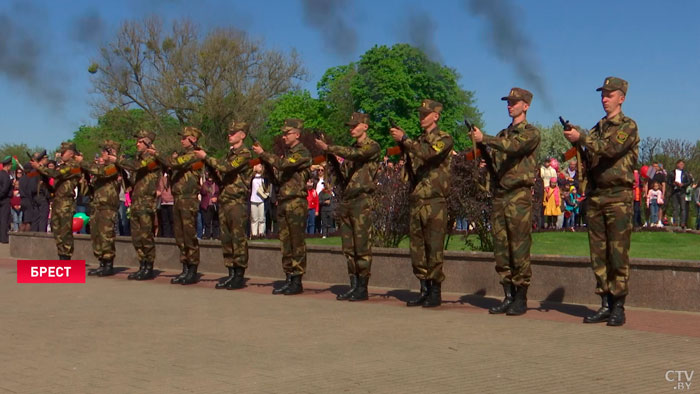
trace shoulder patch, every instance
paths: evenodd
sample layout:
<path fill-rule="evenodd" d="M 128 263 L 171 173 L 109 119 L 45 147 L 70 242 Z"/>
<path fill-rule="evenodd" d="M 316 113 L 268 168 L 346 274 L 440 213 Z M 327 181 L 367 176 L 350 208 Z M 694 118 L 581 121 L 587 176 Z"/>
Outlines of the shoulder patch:
<path fill-rule="evenodd" d="M 617 132 L 616 137 L 617 142 L 621 144 L 625 142 L 629 136 L 629 134 L 622 130 Z"/>
<path fill-rule="evenodd" d="M 177 158 L 177 162 L 182 165 L 183 164 L 189 160 L 189 155 L 182 155 L 184 156 L 180 156 Z"/>
<path fill-rule="evenodd" d="M 238 155 L 230 162 L 231 166 L 235 167 L 239 167 L 245 160 L 244 156 Z"/>
<path fill-rule="evenodd" d="M 193 171 L 197 171 L 203 168 L 204 167 L 204 163 L 201 161 L 197 161 L 191 165 L 191 168 Z"/>
<path fill-rule="evenodd" d="M 433 149 L 437 152 L 439 152 L 443 150 L 445 146 L 445 143 L 442 141 L 436 141 L 432 146 Z"/>
<path fill-rule="evenodd" d="M 62 174 L 65 174 L 69 172 L 72 169 L 69 167 L 65 167 L 61 169 L 58 171 Z"/>
<path fill-rule="evenodd" d="M 117 169 L 114 165 L 110 165 L 105 168 L 105 175 L 110 176 L 111 176 L 117 173 Z"/>
<path fill-rule="evenodd" d="M 288 160 L 291 163 L 295 163 L 301 159 L 302 157 L 300 153 L 295 153 L 289 157 Z"/>

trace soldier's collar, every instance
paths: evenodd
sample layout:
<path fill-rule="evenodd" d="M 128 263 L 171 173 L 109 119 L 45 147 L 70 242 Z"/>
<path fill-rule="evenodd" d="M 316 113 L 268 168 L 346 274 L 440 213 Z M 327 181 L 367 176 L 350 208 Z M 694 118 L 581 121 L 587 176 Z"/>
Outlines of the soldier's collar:
<path fill-rule="evenodd" d="M 524 120 L 515 125 L 511 124 L 511 129 L 524 129 L 527 124 L 528 124 L 527 120 Z"/>
<path fill-rule="evenodd" d="M 623 123 L 624 115 L 622 111 L 619 112 L 619 113 L 612 118 L 609 119 L 606 117 L 603 118 L 604 120 L 614 125 L 619 125 Z"/>
<path fill-rule="evenodd" d="M 431 134 L 437 134 L 439 131 L 440 130 L 438 125 L 436 123 L 435 125 L 432 129 L 428 130 L 424 130 L 426 131 L 424 132 L 426 135 Z"/>

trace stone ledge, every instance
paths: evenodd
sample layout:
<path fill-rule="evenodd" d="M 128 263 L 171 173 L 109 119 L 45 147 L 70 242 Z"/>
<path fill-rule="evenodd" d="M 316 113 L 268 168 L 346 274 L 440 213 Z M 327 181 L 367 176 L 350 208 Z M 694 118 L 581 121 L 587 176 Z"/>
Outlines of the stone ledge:
<path fill-rule="evenodd" d="M 631 292 L 627 305 L 647 308 L 691 311 L 700 312 L 700 261 L 649 259 L 633 258 L 631 262 Z M 582 304 L 599 304 L 599 298 L 592 293 L 595 285 L 588 258 L 577 256 L 533 255 L 531 259 L 533 274 L 533 281 L 527 296 L 533 300 Z M 486 296 L 502 297 L 502 290 L 494 269 L 494 262 L 492 253 L 447 251 L 445 255 L 444 269 L 447 278 L 443 285 L 443 291 Z M 374 248 L 371 285 L 399 289 L 416 289 L 418 284 L 412 273 L 409 251 L 405 249 Z M 340 246 L 308 245 L 307 250 L 307 279 L 320 282 L 345 284 L 347 280 L 346 265 Z M 36 259 L 57 259 L 52 233 L 10 233 L 10 252 L 13 257 Z M 279 243 L 251 241 L 249 245 L 249 267 L 247 274 L 252 276 L 274 278 L 282 277 Z M 200 240 L 201 272 L 225 273 L 219 240 Z M 177 271 L 181 268 L 178 249 L 173 239 L 156 238 L 156 268 Z M 115 266 L 138 267 L 138 260 L 129 237 L 117 237 L 116 243 L 117 251 Z M 91 244 L 89 235 L 75 235 L 75 259 L 84 259 L 92 265 L 98 263 L 92 254 Z"/>

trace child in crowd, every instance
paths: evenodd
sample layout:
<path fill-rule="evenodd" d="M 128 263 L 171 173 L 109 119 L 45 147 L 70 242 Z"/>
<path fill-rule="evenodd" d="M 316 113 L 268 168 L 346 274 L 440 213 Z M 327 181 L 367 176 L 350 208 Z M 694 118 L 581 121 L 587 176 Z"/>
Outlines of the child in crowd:
<path fill-rule="evenodd" d="M 647 198 L 647 206 L 651 211 L 650 227 L 664 227 L 659 217 L 659 207 L 663 206 L 664 202 L 663 197 L 663 193 L 660 189 L 660 186 L 658 182 L 653 182 L 652 189 L 648 191 L 646 198 Z"/>
<path fill-rule="evenodd" d="M 550 185 L 545 188 L 543 204 L 544 208 L 544 215 L 546 219 L 545 228 L 556 228 L 557 217 L 561 214 L 561 204 L 560 191 L 557 185 L 557 178 L 553 176 L 550 180 Z"/>
<path fill-rule="evenodd" d="M 580 194 L 578 194 L 575 186 L 570 186 L 569 192 L 565 199 L 565 218 L 564 227 L 568 228 L 572 231 L 576 231 L 574 229 L 576 220 L 575 219 L 579 214 L 579 204 Z"/>

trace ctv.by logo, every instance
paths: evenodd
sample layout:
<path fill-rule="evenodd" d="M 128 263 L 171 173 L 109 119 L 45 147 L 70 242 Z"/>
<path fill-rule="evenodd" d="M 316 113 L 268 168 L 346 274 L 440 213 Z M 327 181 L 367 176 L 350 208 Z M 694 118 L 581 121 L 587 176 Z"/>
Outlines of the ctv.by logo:
<path fill-rule="evenodd" d="M 690 390 L 691 385 L 691 381 L 694 374 L 693 370 L 689 371 L 681 370 L 668 370 L 665 374 L 665 379 L 669 382 L 674 382 L 674 390 L 678 390 L 681 391 L 686 390 Z"/>

